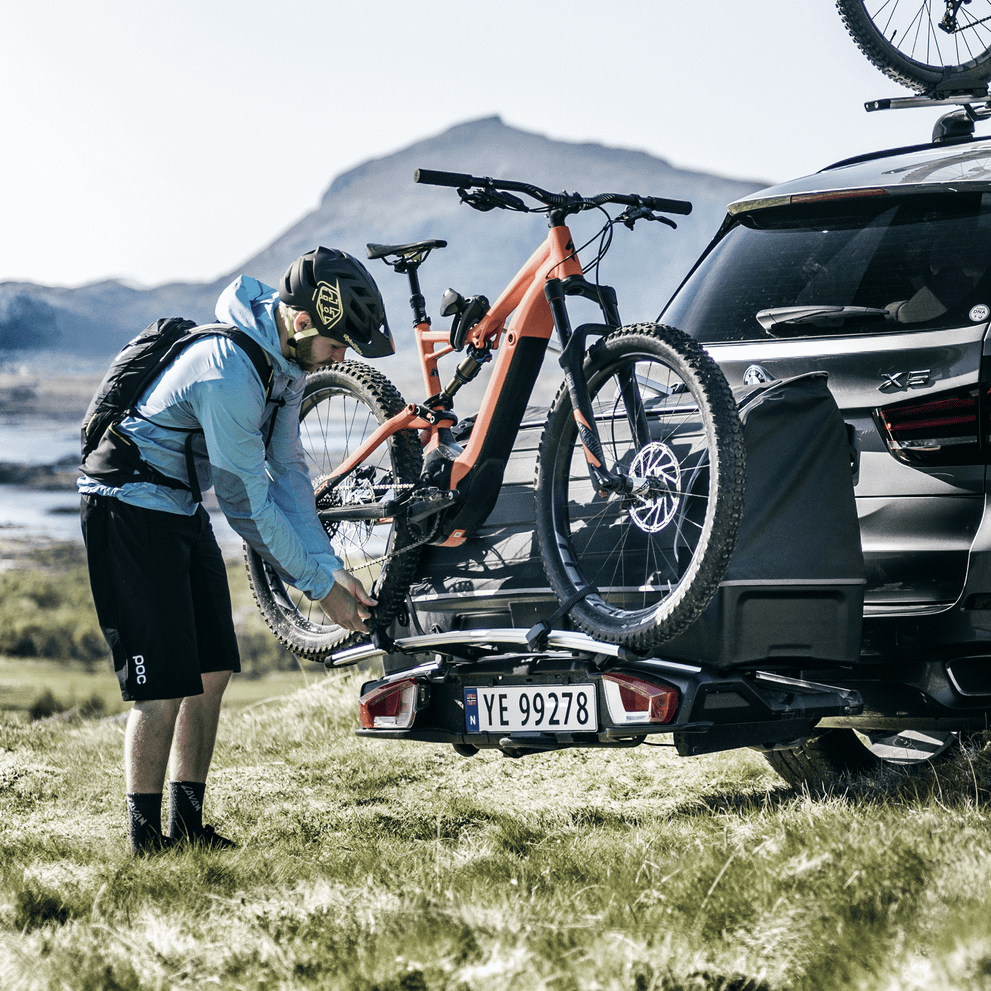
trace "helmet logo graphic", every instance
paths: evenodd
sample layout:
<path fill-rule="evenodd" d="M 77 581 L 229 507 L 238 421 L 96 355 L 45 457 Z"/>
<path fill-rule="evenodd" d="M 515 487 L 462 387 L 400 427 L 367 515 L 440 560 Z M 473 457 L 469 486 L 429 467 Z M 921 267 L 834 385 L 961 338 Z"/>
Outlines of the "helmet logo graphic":
<path fill-rule="evenodd" d="M 318 283 L 316 292 L 313 298 L 313 306 L 316 314 L 325 329 L 330 329 L 340 322 L 344 314 L 339 282 L 335 282 L 334 286 L 325 281 Z"/>

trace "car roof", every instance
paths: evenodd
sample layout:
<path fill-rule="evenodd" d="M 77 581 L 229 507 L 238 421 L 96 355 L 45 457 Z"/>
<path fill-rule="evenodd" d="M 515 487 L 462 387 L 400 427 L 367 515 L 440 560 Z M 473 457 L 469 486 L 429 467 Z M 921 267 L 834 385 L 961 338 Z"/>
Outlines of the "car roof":
<path fill-rule="evenodd" d="M 991 138 L 982 138 L 961 143 L 941 145 L 929 144 L 879 151 L 837 162 L 814 174 L 795 179 L 760 190 L 730 204 L 727 211 L 732 214 L 791 203 L 797 195 L 803 200 L 837 198 L 839 194 L 878 193 L 885 192 L 893 194 L 967 189 L 977 191 L 991 191 Z"/>

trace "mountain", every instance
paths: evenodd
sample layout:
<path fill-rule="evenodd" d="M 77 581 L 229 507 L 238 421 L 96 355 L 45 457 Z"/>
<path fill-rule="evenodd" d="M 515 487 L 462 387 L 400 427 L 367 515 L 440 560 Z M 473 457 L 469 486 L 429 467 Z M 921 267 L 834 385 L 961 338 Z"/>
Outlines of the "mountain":
<path fill-rule="evenodd" d="M 646 153 L 588 143 L 563 142 L 506 126 L 497 116 L 460 125 L 385 157 L 366 162 L 334 179 L 318 208 L 292 225 L 266 248 L 212 283 L 172 283 L 152 288 L 137 288 L 113 280 L 70 289 L 17 282 L 0 283 L 0 351 L 32 344 L 109 358 L 136 331 L 160 316 L 180 314 L 200 321 L 210 321 L 218 292 L 237 274 L 247 272 L 273 287 L 291 260 L 319 244 L 342 248 L 363 259 L 366 242 L 403 243 L 426 238 L 445 238 L 449 247 L 434 252 L 420 271 L 422 289 L 435 324 L 441 295 L 449 285 L 466 295 L 481 293 L 493 300 L 543 237 L 545 217 L 497 211 L 481 214 L 460 203 L 455 190 L 414 184 L 413 171 L 421 167 L 526 181 L 553 190 L 638 193 L 693 201 L 692 215 L 677 219 L 677 232 L 659 224 L 640 223 L 632 233 L 620 225 L 598 278 L 618 289 L 621 314 L 626 322 L 655 318 L 675 287 L 718 228 L 728 203 L 767 183 L 729 179 L 705 173 L 679 169 Z M 400 355 L 380 362 L 383 372 L 399 384 L 407 380 L 413 341 L 407 282 L 378 261 L 368 264 L 382 291 Z M 601 215 L 593 210 L 572 220 L 572 230 L 579 246 L 597 234 Z M 595 248 L 591 246 L 581 257 L 592 258 Z"/>

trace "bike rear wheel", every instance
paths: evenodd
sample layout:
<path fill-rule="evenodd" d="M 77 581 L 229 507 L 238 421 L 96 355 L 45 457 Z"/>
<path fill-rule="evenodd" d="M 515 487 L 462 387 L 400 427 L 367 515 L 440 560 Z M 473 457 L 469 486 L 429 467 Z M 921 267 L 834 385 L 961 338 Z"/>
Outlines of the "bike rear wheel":
<path fill-rule="evenodd" d="M 537 536 L 547 576 L 558 598 L 565 603 L 590 586 L 594 589 L 570 609 L 570 616 L 585 632 L 598 639 L 646 651 L 683 631 L 706 608 L 726 570 L 738 531 L 743 503 L 745 460 L 741 425 L 731 391 L 718 367 L 697 343 L 673 328 L 644 323 L 613 332 L 591 348 L 583 367 L 607 466 L 653 481 L 650 497 L 601 495 L 593 487 L 566 385 L 558 392 L 540 441 L 536 480 Z"/>
<path fill-rule="evenodd" d="M 930 93 L 948 76 L 964 75 L 966 83 L 986 81 L 991 75 L 991 0 L 888 0 L 836 0 L 838 11 L 854 41 L 868 59 L 887 76 L 918 92 Z M 960 85 L 957 89 L 967 89 L 968 85 Z"/>
<path fill-rule="evenodd" d="M 400 431 L 379 447 L 363 465 L 339 482 L 333 481 L 333 469 L 347 458 L 380 425 L 405 407 L 403 397 L 383 375 L 360 362 L 346 361 L 309 375 L 300 411 L 300 434 L 316 496 L 318 513 L 332 545 L 346 567 L 378 601 L 371 623 L 383 630 L 400 611 L 418 562 L 416 549 L 401 552 L 415 542 L 401 513 L 364 519 L 345 518 L 347 512 L 365 505 L 385 502 L 418 480 L 423 462 L 416 432 Z M 350 638 L 366 639 L 330 622 L 318 604 L 281 578 L 274 568 L 249 548 L 245 554 L 249 578 L 259 610 L 278 639 L 296 655 L 319 661 Z"/>

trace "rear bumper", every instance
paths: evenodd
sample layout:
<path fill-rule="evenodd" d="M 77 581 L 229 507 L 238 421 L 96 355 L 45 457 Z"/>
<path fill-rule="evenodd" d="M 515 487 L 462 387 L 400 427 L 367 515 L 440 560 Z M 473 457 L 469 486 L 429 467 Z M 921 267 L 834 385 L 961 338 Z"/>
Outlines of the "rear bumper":
<path fill-rule="evenodd" d="M 526 631 L 514 629 L 468 631 L 404 638 L 395 645 L 421 661 L 417 666 L 400 670 L 362 686 L 362 697 L 401 681 L 415 682 L 415 714 L 408 728 L 362 728 L 355 731 L 361 737 L 455 744 L 463 752 L 495 748 L 513 756 L 577 747 L 631 747 L 655 734 L 672 734 L 679 754 L 695 755 L 743 747 L 771 748 L 790 745 L 808 737 L 822 718 L 855 716 L 863 710 L 858 692 L 764 672 L 723 674 L 692 665 L 651 657 L 639 657 L 618 646 L 599 643 L 581 634 L 552 631 L 543 650 L 530 653 L 526 643 Z M 586 732 L 502 731 L 471 733 L 466 730 L 465 688 L 494 689 L 523 686 L 559 688 L 577 684 L 594 686 L 598 724 Z M 622 674 L 678 691 L 678 703 L 668 721 L 629 725 L 611 717 L 602 678 L 609 674 Z M 386 649 L 364 644 L 333 657 L 334 666 L 371 660 L 386 655 Z"/>

